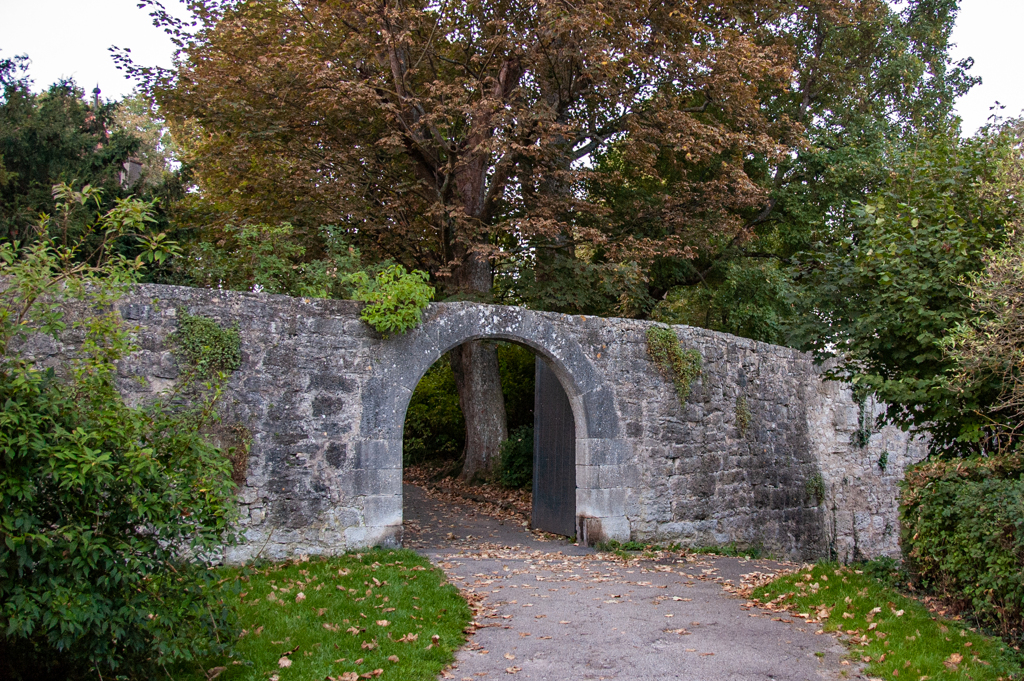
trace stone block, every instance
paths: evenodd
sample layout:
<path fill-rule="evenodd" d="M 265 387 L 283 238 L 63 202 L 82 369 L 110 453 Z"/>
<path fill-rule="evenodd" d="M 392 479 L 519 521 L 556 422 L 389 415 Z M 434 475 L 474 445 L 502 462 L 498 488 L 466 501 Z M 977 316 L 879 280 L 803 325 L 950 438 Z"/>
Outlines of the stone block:
<path fill-rule="evenodd" d="M 402 465 L 402 440 L 367 440 L 358 440 L 353 443 L 354 459 L 353 466 L 357 469 L 380 469 L 384 468 L 401 469 Z"/>
<path fill-rule="evenodd" d="M 356 496 L 385 496 L 400 495 L 402 490 L 402 470 L 394 468 L 380 469 L 355 469 L 351 473 L 353 479 L 352 486 L 352 493 Z"/>
<path fill-rule="evenodd" d="M 366 526 L 402 525 L 402 496 L 398 494 L 383 496 L 370 496 L 362 497 L 363 521 Z"/>
<path fill-rule="evenodd" d="M 603 465 L 598 467 L 599 471 L 599 479 L 600 483 L 597 487 L 607 489 L 624 487 L 623 465 Z"/>
<path fill-rule="evenodd" d="M 576 502 L 577 514 L 595 517 L 607 517 L 623 515 L 626 498 L 626 492 L 624 488 L 608 489 L 578 489 L 576 491 Z"/>
<path fill-rule="evenodd" d="M 601 487 L 599 479 L 599 475 L 600 467 L 583 465 L 576 465 L 576 487 L 582 489 L 596 489 Z"/>
<path fill-rule="evenodd" d="M 619 439 L 577 439 L 577 463 L 583 465 L 597 466 L 606 465 L 616 465 L 626 463 L 631 459 L 632 449 L 630 441 Z"/>
<path fill-rule="evenodd" d="M 629 541 L 631 537 L 630 523 L 625 516 L 599 517 L 579 516 L 577 520 L 577 538 L 583 545 L 592 546 L 602 542 L 614 541 L 625 542 Z"/>

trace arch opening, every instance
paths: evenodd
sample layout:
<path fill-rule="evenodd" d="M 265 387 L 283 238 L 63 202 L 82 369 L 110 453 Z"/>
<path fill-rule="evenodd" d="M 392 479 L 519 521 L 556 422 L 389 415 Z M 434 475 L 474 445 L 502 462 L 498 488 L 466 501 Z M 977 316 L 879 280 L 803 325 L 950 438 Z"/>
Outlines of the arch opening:
<path fill-rule="evenodd" d="M 424 371 L 408 393 L 401 416 L 402 440 L 403 518 L 409 518 L 410 499 L 418 499 L 418 491 L 408 486 L 445 488 L 457 494 L 469 492 L 475 500 L 485 499 L 499 502 L 507 509 L 511 507 L 527 511 L 529 527 L 569 537 L 576 535 L 576 460 L 580 399 L 575 406 L 559 375 L 568 373 L 523 340 L 489 336 L 464 339 L 497 344 L 502 391 L 507 422 L 506 436 L 485 480 L 465 480 L 459 475 L 466 456 L 465 422 L 448 353 L 452 348 L 446 348 Z M 416 521 L 406 524 L 404 544 L 416 545 L 416 535 L 422 530 Z"/>

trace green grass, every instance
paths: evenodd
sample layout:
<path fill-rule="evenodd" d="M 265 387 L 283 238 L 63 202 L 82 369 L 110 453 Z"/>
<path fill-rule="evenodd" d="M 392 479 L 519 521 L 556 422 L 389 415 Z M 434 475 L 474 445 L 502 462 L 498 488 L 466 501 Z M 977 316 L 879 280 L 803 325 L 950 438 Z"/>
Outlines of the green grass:
<path fill-rule="evenodd" d="M 973 632 L 955 622 L 935 617 L 921 604 L 883 585 L 860 570 L 829 563 L 823 563 L 775 580 L 755 590 L 753 596 L 758 602 L 808 615 L 808 622 L 819 618 L 825 631 L 838 631 L 849 648 L 851 659 L 869 662 L 866 670 L 868 677 L 918 681 L 925 678 L 933 681 L 959 679 L 974 681 L 1023 678 L 1020 658 L 1000 640 Z"/>
<path fill-rule="evenodd" d="M 444 575 L 425 559 L 408 550 L 377 550 L 337 557 L 225 570 L 226 588 L 225 604 L 236 607 L 244 632 L 231 659 L 205 660 L 201 668 L 227 667 L 217 678 L 221 681 L 261 680 L 300 681 L 323 681 L 328 678 L 349 681 L 362 677 L 403 681 L 435 679 L 465 640 L 463 630 L 471 620 L 470 608 Z M 175 679 L 207 679 L 199 668 L 172 674 Z"/>

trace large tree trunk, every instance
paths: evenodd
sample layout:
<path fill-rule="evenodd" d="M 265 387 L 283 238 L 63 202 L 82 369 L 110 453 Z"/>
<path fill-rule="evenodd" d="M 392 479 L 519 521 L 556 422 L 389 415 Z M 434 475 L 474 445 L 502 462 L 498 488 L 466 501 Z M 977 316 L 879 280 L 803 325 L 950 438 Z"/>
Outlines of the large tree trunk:
<path fill-rule="evenodd" d="M 462 479 L 470 481 L 490 478 L 495 471 L 500 460 L 500 445 L 507 437 L 506 412 L 500 381 L 497 353 L 495 345 L 484 341 L 471 341 L 453 349 L 449 354 L 466 426 L 465 460 L 461 475 Z"/>
<path fill-rule="evenodd" d="M 449 355 L 466 427 L 465 462 L 460 476 L 465 480 L 486 479 L 494 473 L 500 460 L 500 444 L 508 437 L 505 407 L 501 386 L 496 345 L 487 342 L 471 341 L 453 349 Z M 489 261 L 481 254 L 467 252 L 453 279 L 459 292 L 489 295 L 491 291 L 492 275 Z"/>

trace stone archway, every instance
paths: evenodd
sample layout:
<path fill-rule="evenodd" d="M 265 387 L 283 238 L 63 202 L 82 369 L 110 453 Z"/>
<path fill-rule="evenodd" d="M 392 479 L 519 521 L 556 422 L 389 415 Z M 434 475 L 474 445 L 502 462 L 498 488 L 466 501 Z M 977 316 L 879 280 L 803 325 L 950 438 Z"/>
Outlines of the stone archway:
<path fill-rule="evenodd" d="M 405 335 L 384 340 L 373 355 L 371 376 L 362 389 L 361 440 L 355 443 L 357 454 L 355 476 L 364 478 L 369 485 L 355 485 L 367 492 L 363 505 L 366 525 L 377 527 L 377 536 L 387 535 L 394 544 L 400 541 L 402 514 L 402 437 L 406 410 L 415 387 L 432 364 L 457 345 L 476 340 L 507 340 L 527 347 L 544 359 L 558 378 L 571 405 L 576 427 L 576 510 L 581 541 L 628 540 L 631 531 L 626 515 L 622 468 L 630 461 L 629 443 L 623 438 L 613 390 L 592 364 L 578 338 L 551 322 L 565 317 L 510 307 L 470 304 L 449 304 L 429 309 L 421 326 Z"/>

